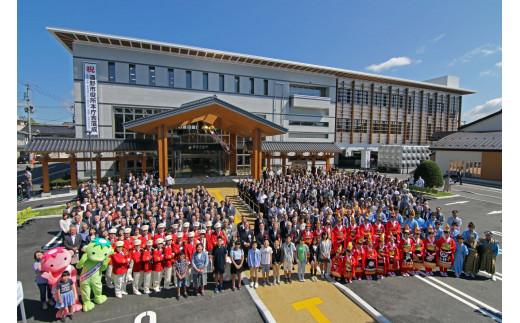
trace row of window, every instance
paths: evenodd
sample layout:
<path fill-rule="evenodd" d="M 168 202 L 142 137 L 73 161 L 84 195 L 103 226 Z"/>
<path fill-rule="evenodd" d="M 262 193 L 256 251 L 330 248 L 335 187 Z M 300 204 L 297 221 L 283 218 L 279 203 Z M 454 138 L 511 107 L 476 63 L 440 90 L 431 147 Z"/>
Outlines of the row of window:
<path fill-rule="evenodd" d="M 136 64 L 129 64 L 129 84 L 136 84 L 137 79 L 136 72 Z M 109 82 L 116 82 L 115 62 L 108 62 Z M 156 85 L 156 69 L 153 65 L 148 67 L 149 73 L 149 85 Z M 192 71 L 185 71 L 185 88 L 192 89 Z M 175 87 L 174 69 L 168 69 L 168 87 Z M 209 73 L 203 73 L 202 82 L 202 90 L 209 90 Z M 255 78 L 248 78 L 248 94 L 254 94 L 255 82 Z M 224 75 L 219 73 L 219 91 L 223 92 L 228 89 L 225 89 Z M 234 92 L 239 93 L 240 91 L 240 76 L 234 76 Z M 263 79 L 263 95 L 268 95 L 268 79 Z"/>
<path fill-rule="evenodd" d="M 300 121 L 290 120 L 289 123 L 290 126 L 307 126 L 324 127 L 328 127 L 330 123 L 326 122 L 316 121 Z"/>
<path fill-rule="evenodd" d="M 482 163 L 481 162 L 471 161 L 451 160 L 450 163 L 450 173 L 451 171 L 453 175 L 454 174 L 458 171 L 462 171 L 464 179 L 465 178 L 473 178 L 477 179 L 481 178 Z"/>
<path fill-rule="evenodd" d="M 353 131 L 355 133 L 370 133 L 369 120 L 363 119 L 354 119 L 353 125 L 351 119 L 345 118 L 337 118 L 336 131 L 339 132 L 349 132 Z M 373 120 L 373 129 L 372 133 L 388 134 L 389 126 L 390 128 L 390 134 L 403 134 L 404 127 L 403 122 L 393 121 L 390 122 L 386 121 Z M 405 132 L 405 136 L 409 139 L 412 124 L 409 121 L 407 124 L 407 128 Z"/>
<path fill-rule="evenodd" d="M 312 96 L 321 97 L 326 97 L 326 88 L 322 87 L 318 87 L 301 85 L 290 85 L 290 95 L 295 95 L 293 94 L 300 95 Z"/>

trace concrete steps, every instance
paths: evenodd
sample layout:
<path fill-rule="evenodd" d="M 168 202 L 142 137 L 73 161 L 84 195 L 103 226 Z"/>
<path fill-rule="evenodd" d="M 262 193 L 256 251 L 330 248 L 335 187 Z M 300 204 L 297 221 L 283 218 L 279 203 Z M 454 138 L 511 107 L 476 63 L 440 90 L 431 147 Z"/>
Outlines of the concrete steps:
<path fill-rule="evenodd" d="M 233 196 L 229 196 L 229 198 L 233 203 L 237 211 L 237 214 L 240 214 L 240 218 L 234 220 L 240 222 L 241 222 L 241 215 L 245 215 L 247 219 L 251 226 L 251 229 L 253 229 L 256 218 L 250 207 L 237 195 L 231 195 Z"/>

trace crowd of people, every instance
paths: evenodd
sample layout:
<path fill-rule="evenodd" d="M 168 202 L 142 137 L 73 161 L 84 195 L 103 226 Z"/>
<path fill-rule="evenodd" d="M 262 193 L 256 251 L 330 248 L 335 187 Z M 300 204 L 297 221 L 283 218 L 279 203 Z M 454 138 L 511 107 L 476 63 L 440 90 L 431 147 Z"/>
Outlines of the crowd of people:
<path fill-rule="evenodd" d="M 450 268 L 458 278 L 462 274 L 473 277 L 483 270 L 489 273 L 494 281 L 495 261 L 500 249 L 490 232 L 485 232 L 485 239 L 480 239 L 472 222 L 465 231 L 456 210 L 446 219 L 439 206 L 433 212 L 424 196 L 414 197 L 407 188 L 406 181 L 400 181 L 375 173 L 359 172 L 349 173 L 317 168 L 300 168 L 286 172 L 265 172 L 259 181 L 243 179 L 238 183 L 239 195 L 257 211 L 253 229 L 246 217 L 235 223 L 236 208 L 228 197 L 218 202 L 202 185 L 192 189 L 175 189 L 160 182 L 156 176 L 146 173 L 136 177 L 132 174 L 122 180 L 79 185 L 77 202 L 67 204 L 59 224 L 64 236 L 63 246 L 74 253 L 74 264 L 82 255 L 82 248 L 96 238 L 102 237 L 110 241 L 115 251 L 104 274 L 107 287 L 115 289 L 115 296 L 121 298 L 127 294 L 127 284 L 131 284 L 131 291 L 137 295 L 177 288 L 176 298 L 188 297 L 188 287 L 193 286 L 193 295 L 205 295 L 209 272 L 213 275 L 215 293 L 223 292 L 223 282 L 231 280 L 231 290 L 240 289 L 243 270 L 249 270 L 249 283 L 252 288 L 259 288 L 259 277 L 263 286 L 280 285 L 282 273 L 285 284 L 292 284 L 292 272 L 296 264 L 298 281 L 304 282 L 306 269 L 310 267 L 311 282 L 331 276 L 348 283 L 355 279 L 382 279 L 400 272 L 402 276 L 414 275 L 421 271 L 430 276 L 438 268 L 440 275 L 445 276 Z M 59 308 L 66 306 L 65 299 L 54 302 L 38 269 L 43 252 L 37 251 L 34 268 L 44 310 L 49 304 Z M 65 277 L 61 286 L 63 293 L 76 292 Z"/>

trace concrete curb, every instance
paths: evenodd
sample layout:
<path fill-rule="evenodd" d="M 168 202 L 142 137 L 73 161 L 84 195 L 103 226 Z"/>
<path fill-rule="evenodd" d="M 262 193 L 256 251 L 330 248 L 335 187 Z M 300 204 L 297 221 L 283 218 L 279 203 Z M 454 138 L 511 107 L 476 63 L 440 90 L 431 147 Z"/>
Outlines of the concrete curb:
<path fill-rule="evenodd" d="M 349 289 L 341 284 L 335 281 L 331 277 L 327 277 L 328 281 L 330 282 L 337 288 L 346 296 L 360 307 L 373 318 L 376 322 L 381 323 L 390 323 L 390 321 L 381 314 L 370 305 L 362 299 L 359 296 Z"/>
<path fill-rule="evenodd" d="M 255 289 L 250 287 L 249 284 L 250 282 L 248 278 L 244 277 L 242 279 L 243 285 L 247 290 L 254 302 L 263 318 L 265 322 L 274 323 L 276 323 L 276 321 L 269 310 L 268 309 L 259 297 L 256 292 Z"/>
<path fill-rule="evenodd" d="M 53 218 L 60 218 L 63 216 L 61 215 L 48 215 L 46 216 L 37 216 L 30 218 L 33 219 L 38 219 Z"/>

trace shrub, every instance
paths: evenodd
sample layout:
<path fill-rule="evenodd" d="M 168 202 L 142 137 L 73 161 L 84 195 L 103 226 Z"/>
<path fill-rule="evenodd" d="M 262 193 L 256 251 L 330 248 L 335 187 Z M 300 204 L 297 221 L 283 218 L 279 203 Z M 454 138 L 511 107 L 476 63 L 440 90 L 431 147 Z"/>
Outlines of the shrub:
<path fill-rule="evenodd" d="M 431 187 L 429 188 L 438 187 L 443 187 L 444 181 L 440 167 L 435 162 L 430 160 L 426 160 L 421 163 L 415 170 L 414 177 L 415 181 L 417 181 L 420 175 L 425 182 L 425 187 Z"/>

